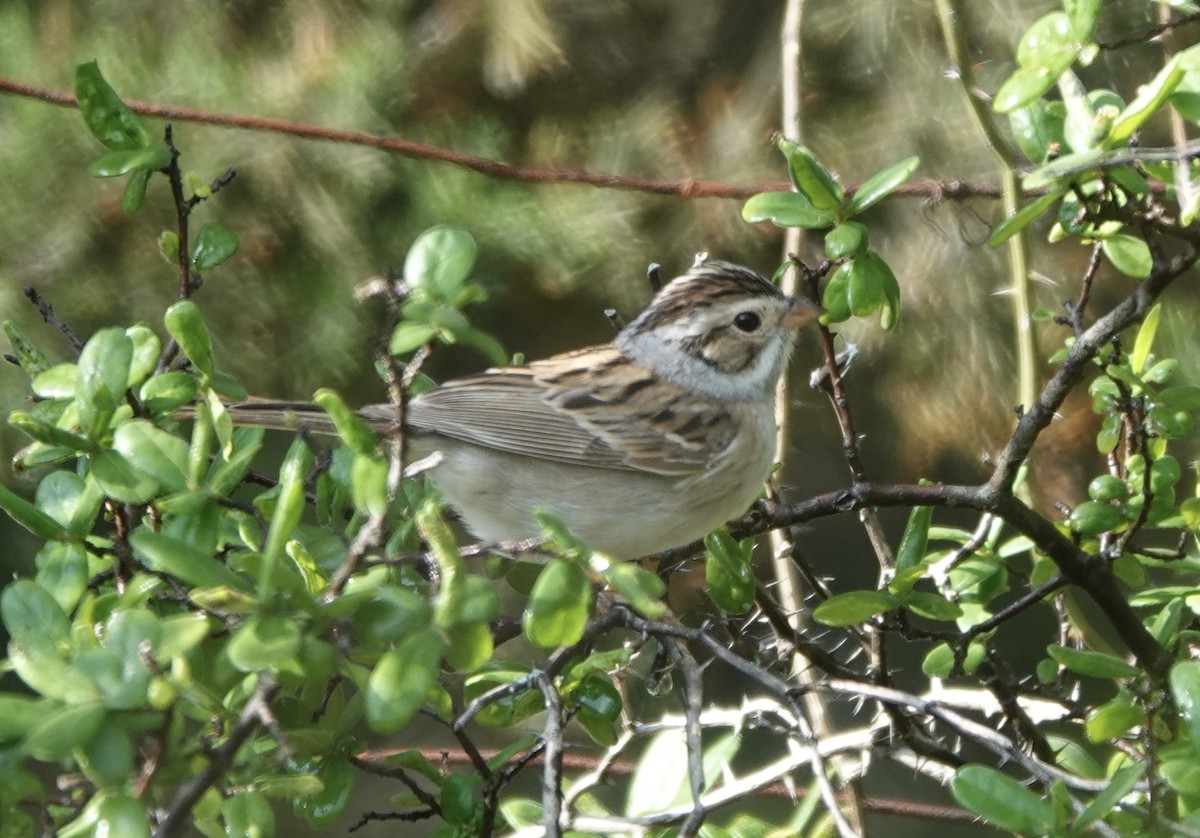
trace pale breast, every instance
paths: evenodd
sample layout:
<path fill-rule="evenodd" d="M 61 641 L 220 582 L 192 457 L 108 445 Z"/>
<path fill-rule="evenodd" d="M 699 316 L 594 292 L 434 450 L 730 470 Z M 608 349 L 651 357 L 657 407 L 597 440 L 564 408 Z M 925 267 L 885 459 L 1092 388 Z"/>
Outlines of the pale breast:
<path fill-rule="evenodd" d="M 415 434 L 410 443 L 413 458 L 440 449 L 444 458 L 431 474 L 436 484 L 476 537 L 486 541 L 509 541 L 540 535 L 531 510 L 542 507 L 553 513 L 590 547 L 620 559 L 632 559 L 692 542 L 745 511 L 758 494 L 772 462 L 774 423 L 769 406 L 731 405 L 729 420 L 737 431 L 704 471 L 683 477 L 557 462 L 514 454 L 431 434 Z"/>

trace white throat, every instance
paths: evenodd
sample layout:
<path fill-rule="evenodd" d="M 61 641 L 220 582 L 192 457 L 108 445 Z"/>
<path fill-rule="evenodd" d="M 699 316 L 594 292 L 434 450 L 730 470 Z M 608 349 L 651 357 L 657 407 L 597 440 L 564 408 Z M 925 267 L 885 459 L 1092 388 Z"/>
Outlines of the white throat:
<path fill-rule="evenodd" d="M 692 392 L 723 402 L 760 400 L 773 390 L 791 347 L 791 333 L 780 335 L 766 344 L 750 366 L 735 374 L 723 372 L 687 352 L 656 330 L 645 332 L 622 332 L 614 342 L 632 358 Z"/>

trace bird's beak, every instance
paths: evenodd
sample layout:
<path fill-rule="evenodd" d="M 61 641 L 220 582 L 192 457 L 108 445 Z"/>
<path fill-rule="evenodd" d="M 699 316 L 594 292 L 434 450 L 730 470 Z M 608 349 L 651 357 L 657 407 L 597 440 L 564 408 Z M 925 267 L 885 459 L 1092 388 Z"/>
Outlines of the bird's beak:
<path fill-rule="evenodd" d="M 781 322 L 785 329 L 799 329 L 815 321 L 825 311 L 821 306 L 807 299 L 798 297 L 791 299 L 791 307 L 784 315 Z"/>

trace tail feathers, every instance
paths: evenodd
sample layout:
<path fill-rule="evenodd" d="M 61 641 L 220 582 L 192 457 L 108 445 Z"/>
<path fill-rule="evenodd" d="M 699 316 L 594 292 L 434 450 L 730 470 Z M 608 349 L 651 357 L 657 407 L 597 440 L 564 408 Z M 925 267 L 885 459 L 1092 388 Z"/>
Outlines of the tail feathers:
<path fill-rule="evenodd" d="M 332 421 L 323 409 L 313 403 L 259 400 L 252 400 L 245 402 L 226 404 L 226 409 L 234 424 L 240 426 L 335 435 L 336 429 Z M 359 410 L 358 415 L 375 431 L 385 433 L 395 427 L 395 412 L 391 405 L 370 405 Z M 179 410 L 178 415 L 183 418 L 195 417 L 195 409 L 190 407 Z"/>

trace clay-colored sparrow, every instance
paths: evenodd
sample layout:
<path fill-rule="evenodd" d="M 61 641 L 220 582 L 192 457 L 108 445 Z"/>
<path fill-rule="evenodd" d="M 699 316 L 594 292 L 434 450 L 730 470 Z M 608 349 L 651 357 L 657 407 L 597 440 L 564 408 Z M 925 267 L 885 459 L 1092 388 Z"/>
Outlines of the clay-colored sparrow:
<path fill-rule="evenodd" d="M 541 507 L 553 513 L 589 546 L 617 558 L 632 559 L 691 542 L 745 511 L 759 492 L 772 463 L 774 431 L 773 392 L 799 328 L 815 319 L 820 310 L 807 300 L 787 298 L 774 285 L 748 269 L 701 255 L 691 269 L 662 288 L 644 311 L 608 344 L 582 349 L 524 365 L 489 370 L 450 381 L 410 399 L 406 415 L 407 447 L 412 459 L 441 452 L 431 478 L 476 537 L 488 541 L 512 541 L 540 534 L 530 510 Z M 250 402 L 229 407 L 235 423 L 326 430 L 333 427 L 313 405 Z M 388 404 L 365 407 L 359 413 L 379 431 L 394 430 L 395 410 Z"/>

